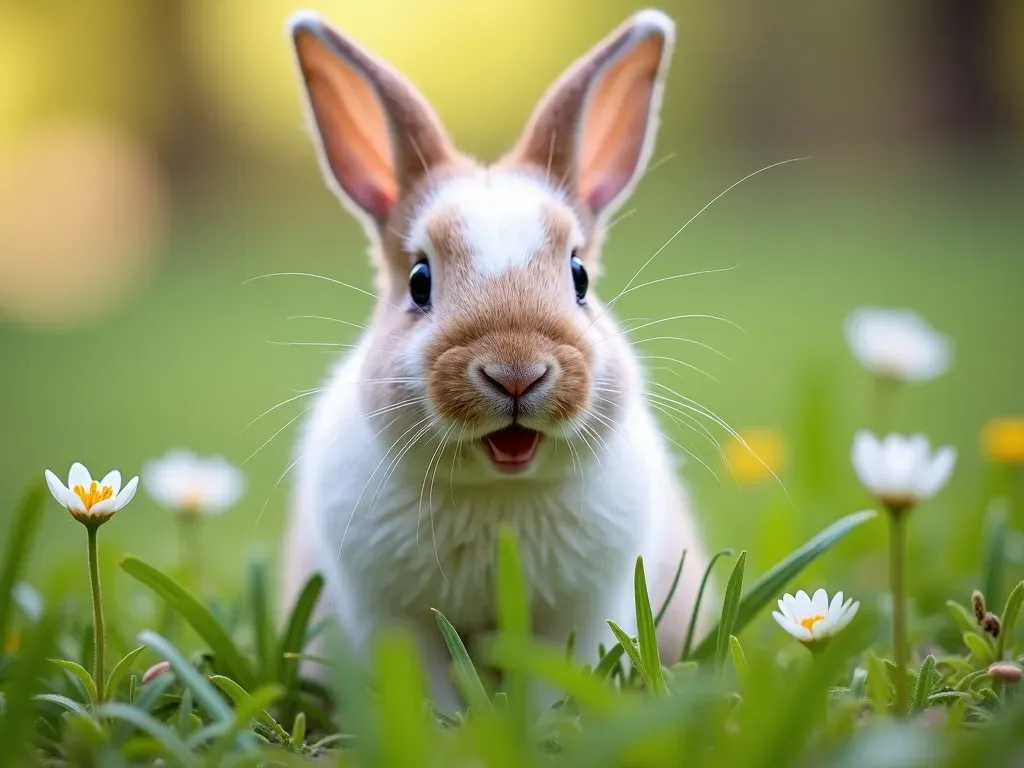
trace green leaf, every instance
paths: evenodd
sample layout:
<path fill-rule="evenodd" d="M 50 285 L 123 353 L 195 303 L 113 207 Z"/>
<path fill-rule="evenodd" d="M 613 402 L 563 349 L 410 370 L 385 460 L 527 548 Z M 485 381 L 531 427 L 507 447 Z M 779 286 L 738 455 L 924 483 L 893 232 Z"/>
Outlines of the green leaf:
<path fill-rule="evenodd" d="M 94 703 L 98 701 L 98 690 L 96 684 L 91 674 L 83 667 L 75 662 L 59 659 L 49 659 L 50 663 L 54 664 L 75 677 L 81 682 L 89 698 L 90 702 Z"/>
<path fill-rule="evenodd" d="M 1016 623 L 1024 598 L 1024 580 L 1015 586 L 1008 597 L 1001 618 L 1001 629 L 996 646 L 996 658 L 1001 661 L 1004 655 L 1007 642 L 1012 643 L 1012 638 Z"/>
<path fill-rule="evenodd" d="M 958 602 L 951 600 L 947 600 L 946 606 L 951 616 L 959 631 L 963 633 L 983 634 L 983 630 L 979 627 L 976 618 L 972 612 Z"/>
<path fill-rule="evenodd" d="M 209 679 L 215 686 L 223 692 L 235 703 L 236 707 L 248 704 L 252 698 L 239 684 L 229 678 L 219 675 L 212 675 Z M 283 727 L 265 710 L 261 710 L 252 717 L 275 733 L 283 743 L 288 742 L 289 736 Z"/>
<path fill-rule="evenodd" d="M 732 550 L 726 549 L 718 552 L 711 558 L 704 572 L 691 614 L 683 649 L 679 661 L 687 661 L 690 657 L 697 623 L 704 594 L 714 567 L 719 558 L 732 555 Z"/>
<path fill-rule="evenodd" d="M 746 556 L 746 551 L 742 551 L 735 564 L 728 583 L 723 603 L 722 617 L 719 624 L 715 657 L 715 667 L 717 671 L 721 671 L 724 665 L 729 645 L 729 638 L 733 633 L 739 610 Z"/>
<path fill-rule="evenodd" d="M 983 637 L 972 633 L 964 633 L 963 638 L 964 642 L 978 661 L 980 663 L 986 665 L 991 664 L 994 659 L 994 650 L 987 637 Z"/>
<path fill-rule="evenodd" d="M 419 654 L 414 641 L 405 631 L 386 631 L 376 638 L 372 650 L 372 661 L 378 693 L 378 707 L 381 730 L 382 766 L 427 766 L 430 762 L 430 750 L 425 720 L 422 716 L 422 704 L 425 695 Z"/>
<path fill-rule="evenodd" d="M 961 697 L 954 702 L 952 706 L 948 709 L 947 719 L 945 725 L 945 729 L 950 733 L 954 733 L 961 727 L 966 710 L 968 702 L 966 698 Z"/>
<path fill-rule="evenodd" d="M 7 626 L 10 616 L 17 578 L 31 550 L 33 538 L 38 530 L 46 489 L 42 483 L 36 483 L 23 496 L 13 517 L 0 567 L 0 648 L 7 647 Z"/>
<path fill-rule="evenodd" d="M 95 711 L 96 716 L 103 718 L 110 718 L 124 721 L 141 730 L 154 739 L 172 756 L 185 766 L 195 766 L 199 763 L 192 755 L 186 745 L 173 730 L 139 709 L 121 703 L 111 702 L 101 706 Z"/>
<path fill-rule="evenodd" d="M 139 634 L 140 642 L 146 645 L 158 655 L 169 663 L 178 680 L 184 685 L 191 689 L 196 699 L 216 721 L 230 721 L 232 716 L 231 711 L 204 676 L 195 669 L 169 641 L 154 632 L 147 630 Z"/>
<path fill-rule="evenodd" d="M 45 693 L 36 695 L 32 698 L 35 700 L 48 702 L 56 704 L 68 711 L 80 716 L 90 718 L 91 716 L 88 710 L 82 704 L 62 695 Z"/>
<path fill-rule="evenodd" d="M 260 679 L 266 681 L 276 681 L 281 661 L 272 657 L 274 642 L 266 583 L 266 566 L 261 560 L 255 560 L 250 563 L 250 575 L 249 580 L 253 630 L 257 667 Z"/>
<path fill-rule="evenodd" d="M 890 696 L 891 684 L 884 663 L 873 653 L 869 651 L 866 656 L 868 674 L 867 681 L 867 691 L 874 705 L 874 709 L 877 714 L 887 713 Z"/>
<path fill-rule="evenodd" d="M 741 683 L 746 684 L 749 680 L 749 668 L 741 645 L 738 639 L 734 635 L 730 635 L 729 640 L 729 645 L 733 662 Z"/>
<path fill-rule="evenodd" d="M 608 652 L 602 655 L 599 662 L 593 671 L 592 676 L 603 681 L 617 666 L 624 652 L 622 644 L 616 643 Z"/>
<path fill-rule="evenodd" d="M 129 671 L 131 666 L 141 653 L 146 649 L 146 645 L 142 645 L 129 652 L 117 663 L 111 672 L 106 683 L 104 699 L 108 700 L 112 699 L 117 689 L 124 677 Z"/>
<path fill-rule="evenodd" d="M 985 685 L 989 683 L 988 672 L 988 667 L 978 670 L 974 670 L 967 674 L 959 681 L 955 687 L 956 690 L 965 692 L 970 691 L 978 687 L 978 683 Z"/>
<path fill-rule="evenodd" d="M 683 569 L 687 552 L 684 548 L 681 555 L 669 590 L 654 620 L 656 627 L 660 624 L 677 590 Z"/>
<path fill-rule="evenodd" d="M 612 620 L 607 620 L 607 623 L 617 640 L 619 645 L 625 652 L 634 667 L 640 675 L 646 677 L 643 660 L 637 645 L 633 640 L 617 623 Z"/>
<path fill-rule="evenodd" d="M 918 711 L 922 709 L 926 706 L 928 697 L 932 692 L 936 673 L 936 658 L 932 655 L 928 655 L 923 661 L 919 672 L 916 686 L 911 703 L 911 711 Z"/>
<path fill-rule="evenodd" d="M 666 689 L 659 654 L 655 621 L 651 607 L 642 557 L 638 555 L 635 566 L 634 579 L 635 608 L 638 633 L 639 651 L 646 684 L 656 694 L 662 694 Z"/>
<path fill-rule="evenodd" d="M 453 661 L 455 675 L 460 691 L 468 705 L 476 709 L 487 710 L 491 709 L 491 702 L 478 674 L 474 664 L 456 630 L 441 612 L 436 609 L 431 609 L 434 613 L 439 628 Z"/>
<path fill-rule="evenodd" d="M 255 674 L 247 659 L 242 656 L 223 627 L 208 608 L 176 581 L 145 562 L 133 556 L 127 556 L 120 561 L 121 568 L 131 576 L 154 591 L 182 616 L 209 646 L 219 664 L 246 688 L 255 685 Z M 167 646 L 167 641 L 160 638 L 161 642 Z"/>
<path fill-rule="evenodd" d="M 878 515 L 874 510 L 866 510 L 845 516 L 823 530 L 760 578 L 750 589 L 740 602 L 732 632 L 736 634 L 744 628 L 764 606 L 777 597 L 788 582 L 853 529 Z M 711 656 L 717 648 L 717 629 L 711 631 L 693 653 L 694 658 L 705 658 Z"/>

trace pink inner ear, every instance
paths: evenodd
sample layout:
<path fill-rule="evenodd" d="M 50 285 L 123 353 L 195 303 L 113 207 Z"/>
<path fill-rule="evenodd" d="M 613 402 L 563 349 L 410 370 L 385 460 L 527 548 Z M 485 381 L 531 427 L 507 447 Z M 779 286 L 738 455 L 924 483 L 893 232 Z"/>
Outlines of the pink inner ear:
<path fill-rule="evenodd" d="M 297 49 L 327 161 L 337 182 L 354 203 L 379 222 L 384 222 L 398 196 L 398 184 L 396 179 L 387 119 L 375 92 L 362 76 L 342 58 L 327 50 L 315 36 L 307 34 L 297 40 Z"/>
<path fill-rule="evenodd" d="M 654 91 L 665 40 L 656 34 L 643 41 L 608 69 L 593 86 L 581 127 L 578 187 L 580 195 L 594 212 L 600 212 L 626 188 L 637 174 L 644 150 L 652 110 Z"/>

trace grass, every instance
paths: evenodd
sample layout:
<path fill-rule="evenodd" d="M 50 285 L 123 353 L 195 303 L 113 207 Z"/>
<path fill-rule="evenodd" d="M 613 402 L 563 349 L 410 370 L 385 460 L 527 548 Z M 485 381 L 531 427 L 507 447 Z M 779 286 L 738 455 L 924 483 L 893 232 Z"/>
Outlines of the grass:
<path fill-rule="evenodd" d="M 235 511 L 205 522 L 202 600 L 182 585 L 171 519 L 141 495 L 100 535 L 110 668 L 142 644 L 108 703 L 91 702 L 81 679 L 45 661 L 52 657 L 90 668 L 90 603 L 83 534 L 48 498 L 19 502 L 21 490 L 48 466 L 60 472 L 74 460 L 133 473 L 150 456 L 178 443 L 244 460 L 302 409 L 298 401 L 245 428 L 263 410 L 320 380 L 331 358 L 315 348 L 270 346 L 266 340 L 352 341 L 352 328 L 286 316 L 321 315 L 362 322 L 370 305 L 367 297 L 313 280 L 278 277 L 243 285 L 245 279 L 274 271 L 312 271 L 369 287 L 371 278 L 357 230 L 325 199 L 290 201 L 252 198 L 184 212 L 168 246 L 166 268 L 132 303 L 101 324 L 61 334 L 0 326 L 0 352 L 9 364 L 0 380 L 5 438 L 0 444 L 0 525 L 6 570 L 39 593 L 1 581 L 0 608 L 11 604 L 1 686 L 6 698 L 0 730 L 13 755 L 43 754 L 76 764 L 119 754 L 128 764 L 167 754 L 183 764 L 304 760 L 317 751 L 350 765 L 454 764 L 477 756 L 490 766 L 557 760 L 582 765 L 722 764 L 779 765 L 800 762 L 870 765 L 879 749 L 929 764 L 1004 763 L 1023 731 L 1021 700 L 983 673 L 988 661 L 1021 653 L 1012 629 L 998 647 L 971 623 L 967 598 L 982 585 L 997 614 L 1022 576 L 1020 506 L 994 506 L 1003 472 L 986 464 L 978 446 L 981 427 L 992 417 L 1020 412 L 1024 365 L 1004 341 L 1021 322 L 1020 226 L 1007 207 L 1021 181 L 1007 174 L 886 180 L 884 189 L 820 164 L 814 172 L 780 174 L 743 187 L 710 209 L 652 264 L 647 279 L 739 265 L 737 269 L 658 284 L 631 293 L 616 307 L 622 319 L 696 313 L 721 315 L 744 327 L 694 319 L 665 330 L 720 348 L 733 362 L 695 345 L 666 341 L 642 344 L 643 354 L 675 357 L 706 369 L 719 381 L 652 360 L 654 379 L 706 404 L 737 428 L 767 427 L 781 434 L 787 451 L 778 483 L 734 483 L 710 449 L 668 422 L 665 430 L 720 473 L 721 485 L 694 460 L 684 468 L 712 546 L 734 550 L 715 567 L 722 597 L 728 631 L 694 641 L 692 660 L 654 659 L 649 635 L 608 650 L 597 674 L 566 661 L 564 649 L 537 647 L 520 628 L 502 632 L 482 659 L 464 658 L 449 635 L 463 687 L 475 703 L 469 715 L 424 717 L 419 664 L 400 633 L 381 637 L 368 679 L 332 637 L 327 687 L 296 671 L 309 632 L 302 607 L 293 621 L 275 630 L 276 549 L 289 483 L 270 493 L 289 458 L 295 424 L 249 460 L 250 495 Z M 892 426 L 957 446 L 962 456 L 952 485 L 909 520 L 913 704 L 920 714 L 909 722 L 892 718 L 884 521 L 867 519 L 805 560 L 805 542 L 843 516 L 873 504 L 851 472 L 848 457 L 853 430 L 870 422 L 871 381 L 851 360 L 842 340 L 842 318 L 863 303 L 917 308 L 955 341 L 957 362 L 946 377 L 902 392 Z M 639 211 L 614 227 L 598 289 L 607 298 L 699 207 L 743 172 L 682 174 L 675 162 L 652 175 L 633 200 Z M 859 597 L 863 614 L 812 665 L 805 650 L 778 630 L 762 610 L 785 590 L 820 586 Z M 522 689 L 541 678 L 568 690 L 568 703 L 547 713 L 524 709 Z M 482 662 L 510 674 L 507 690 L 493 691 L 473 675 Z M 505 567 L 499 603 L 515 616 L 515 564 Z M 162 658 L 176 673 L 141 687 L 140 672 Z M 799 572 L 771 570 L 796 556 Z M 502 562 L 514 561 L 515 542 L 506 542 Z"/>

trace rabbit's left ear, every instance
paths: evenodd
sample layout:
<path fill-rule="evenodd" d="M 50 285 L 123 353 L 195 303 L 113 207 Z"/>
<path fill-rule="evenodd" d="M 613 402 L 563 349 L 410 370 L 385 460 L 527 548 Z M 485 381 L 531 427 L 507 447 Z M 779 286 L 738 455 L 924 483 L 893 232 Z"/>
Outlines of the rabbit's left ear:
<path fill-rule="evenodd" d="M 674 42 L 674 22 L 660 10 L 639 11 L 575 63 L 552 85 L 537 107 L 509 161 L 545 168 L 555 184 L 566 182 L 597 218 L 608 215 L 624 201 L 644 171 L 653 149 L 664 79 Z"/>

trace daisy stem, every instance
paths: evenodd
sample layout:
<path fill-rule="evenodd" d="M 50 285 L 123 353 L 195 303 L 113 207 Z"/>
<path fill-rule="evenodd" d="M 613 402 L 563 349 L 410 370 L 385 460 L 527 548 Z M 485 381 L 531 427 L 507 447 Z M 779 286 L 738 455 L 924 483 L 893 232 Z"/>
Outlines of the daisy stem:
<path fill-rule="evenodd" d="M 893 428 L 893 420 L 894 402 L 899 386 L 899 382 L 891 377 L 883 376 L 875 376 L 873 412 L 874 429 L 879 436 L 883 436 Z"/>
<path fill-rule="evenodd" d="M 201 593 L 201 567 L 202 561 L 200 527 L 200 514 L 182 511 L 179 515 L 180 549 L 180 559 L 187 578 L 191 583 L 197 594 Z"/>
<path fill-rule="evenodd" d="M 94 679 L 98 693 L 98 698 L 102 701 L 103 692 L 105 684 L 104 671 L 105 642 L 105 632 L 98 561 L 98 535 L 99 525 L 87 525 L 88 537 L 88 553 L 93 611 L 94 633 Z"/>
<path fill-rule="evenodd" d="M 907 676 L 907 667 L 909 660 L 907 630 L 906 590 L 905 569 L 905 545 L 906 515 L 904 511 L 892 511 L 889 516 L 890 520 L 890 579 L 892 595 L 892 653 L 896 671 L 895 689 L 896 693 L 895 710 L 896 715 L 901 717 L 907 714 L 909 706 L 909 690 Z"/>

